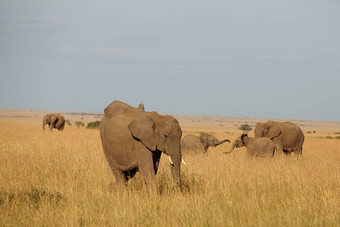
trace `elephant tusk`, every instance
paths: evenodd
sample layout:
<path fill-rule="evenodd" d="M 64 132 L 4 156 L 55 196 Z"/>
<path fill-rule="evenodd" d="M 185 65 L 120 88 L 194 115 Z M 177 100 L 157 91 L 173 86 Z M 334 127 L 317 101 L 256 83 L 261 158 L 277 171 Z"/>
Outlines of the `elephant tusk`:
<path fill-rule="evenodd" d="M 169 155 L 169 160 L 172 166 L 173 165 L 174 165 L 172 160 L 170 156 Z"/>
<path fill-rule="evenodd" d="M 172 156 L 167 156 L 169 157 L 169 161 L 171 165 L 174 165 L 172 160 L 171 157 Z M 183 164 L 187 165 L 187 163 L 182 159 L 180 160 L 184 163 Z"/>

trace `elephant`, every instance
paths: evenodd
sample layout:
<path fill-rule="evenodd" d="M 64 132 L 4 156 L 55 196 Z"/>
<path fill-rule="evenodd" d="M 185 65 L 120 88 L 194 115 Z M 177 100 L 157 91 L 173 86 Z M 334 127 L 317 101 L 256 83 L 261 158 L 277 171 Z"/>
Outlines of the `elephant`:
<path fill-rule="evenodd" d="M 236 139 L 232 145 L 230 152 L 225 152 L 223 153 L 228 154 L 233 151 L 235 147 L 239 148 L 245 146 L 247 149 L 247 154 L 250 159 L 254 156 L 259 157 L 268 157 L 272 158 L 273 157 L 275 153 L 276 147 L 272 140 L 268 139 L 270 138 L 262 137 L 264 138 L 248 137 L 248 135 L 244 133 L 241 136 Z"/>
<path fill-rule="evenodd" d="M 180 170 L 182 158 L 180 141 L 182 134 L 181 128 L 177 120 L 173 117 L 169 115 L 161 115 L 156 112 L 147 112 L 140 108 L 135 108 L 121 101 L 114 101 L 106 107 L 104 111 L 104 115 L 101 120 L 100 129 L 100 134 L 104 153 L 113 174 L 116 180 L 117 185 L 126 185 L 129 179 L 133 178 L 138 170 L 144 179 L 146 186 L 151 189 L 157 190 L 156 180 L 155 176 L 159 167 L 159 163 L 162 153 L 169 156 L 172 175 L 176 184 L 181 188 L 182 184 Z"/>
<path fill-rule="evenodd" d="M 65 124 L 65 118 L 60 114 L 59 113 L 55 114 L 51 113 L 53 114 L 45 114 L 43 118 L 43 121 L 42 126 L 44 131 L 45 129 L 45 125 L 48 124 L 51 131 L 55 128 L 59 130 L 63 131 Z"/>
<path fill-rule="evenodd" d="M 227 139 L 220 141 L 214 136 L 203 132 L 198 136 L 197 136 L 190 134 L 187 135 L 182 139 L 181 144 L 183 152 L 186 151 L 193 151 L 199 153 L 207 153 L 207 151 L 210 146 L 215 147 L 222 144 L 226 142 L 230 142 L 231 141 Z"/>
<path fill-rule="evenodd" d="M 65 123 L 70 127 L 72 127 L 72 124 L 70 120 L 66 120 Z"/>
<path fill-rule="evenodd" d="M 276 144 L 278 151 L 283 152 L 286 154 L 289 154 L 293 152 L 297 155 L 297 159 L 302 153 L 302 149 L 304 141 L 304 135 L 300 127 L 295 124 L 291 122 L 278 122 L 269 120 L 265 123 L 257 123 L 256 127 L 254 131 L 256 138 L 266 137 L 272 140 Z"/>

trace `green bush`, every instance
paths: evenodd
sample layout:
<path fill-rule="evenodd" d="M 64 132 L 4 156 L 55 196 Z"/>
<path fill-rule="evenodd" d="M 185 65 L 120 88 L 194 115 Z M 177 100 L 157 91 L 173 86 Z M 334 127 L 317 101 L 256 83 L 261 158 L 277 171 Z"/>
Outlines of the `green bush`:
<path fill-rule="evenodd" d="M 238 129 L 243 131 L 246 132 L 253 130 L 252 129 L 252 127 L 247 124 L 244 124 L 240 126 L 239 127 Z"/>
<path fill-rule="evenodd" d="M 77 128 L 81 127 L 85 127 L 85 124 L 84 123 L 80 121 L 76 121 L 75 124 Z"/>
<path fill-rule="evenodd" d="M 89 122 L 86 128 L 94 129 L 99 128 L 100 124 L 100 121 L 96 121 L 94 122 Z"/>
<path fill-rule="evenodd" d="M 71 127 L 72 124 L 71 124 L 70 120 L 66 120 L 65 123 Z"/>

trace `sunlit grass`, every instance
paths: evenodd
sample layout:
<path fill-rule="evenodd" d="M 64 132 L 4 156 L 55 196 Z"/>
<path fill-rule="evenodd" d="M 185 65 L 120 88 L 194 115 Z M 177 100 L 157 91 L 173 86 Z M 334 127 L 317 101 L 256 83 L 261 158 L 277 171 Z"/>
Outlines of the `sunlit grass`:
<path fill-rule="evenodd" d="M 222 153 L 230 148 L 231 144 L 224 144 L 215 148 L 209 148 L 208 154 L 187 154 L 183 157 L 188 165 L 182 167 L 182 179 L 188 187 L 182 192 L 176 188 L 172 179 L 167 158 L 163 156 L 157 176 L 159 194 L 151 195 L 146 191 L 139 173 L 131 180 L 125 190 L 109 186 L 115 181 L 103 154 L 98 130 L 67 128 L 62 132 L 43 132 L 39 123 L 13 121 L 5 122 L 0 120 L 0 226 L 18 225 L 35 226 L 47 225 L 52 226 L 85 225 L 144 226 L 260 226 L 338 226 L 340 222 L 340 140 L 306 137 L 302 158 L 298 160 L 293 156 L 276 156 L 274 160 L 260 159 L 247 160 L 245 148 L 235 149 L 232 154 L 226 155 Z M 233 141 L 238 135 L 215 134 L 219 138 L 227 137 Z"/>

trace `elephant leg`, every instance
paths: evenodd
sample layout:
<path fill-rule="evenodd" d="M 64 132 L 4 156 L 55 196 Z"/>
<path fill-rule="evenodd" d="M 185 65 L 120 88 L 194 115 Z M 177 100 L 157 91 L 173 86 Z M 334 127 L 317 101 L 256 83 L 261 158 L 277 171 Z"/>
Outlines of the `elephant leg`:
<path fill-rule="evenodd" d="M 155 168 L 153 162 L 152 158 L 151 156 L 149 161 L 144 161 L 138 164 L 138 167 L 139 171 L 143 177 L 146 184 L 149 190 L 150 189 L 152 191 L 157 191 L 156 180 Z"/>
<path fill-rule="evenodd" d="M 123 171 L 118 171 L 115 173 L 114 174 L 116 182 L 116 187 L 119 189 L 125 188 L 127 185 L 128 178 L 127 177 Z"/>
<path fill-rule="evenodd" d="M 123 191 L 127 185 L 127 180 L 128 180 L 123 171 L 119 170 L 120 169 L 115 169 L 111 168 L 112 171 L 116 181 L 116 183 L 111 183 L 109 186 L 109 190 L 111 191 L 115 191 L 120 190 L 118 191 Z"/>
<path fill-rule="evenodd" d="M 45 130 L 45 129 L 46 124 L 49 129 L 50 127 L 50 123 L 46 122 L 44 122 L 43 125 L 43 130 Z"/>
<path fill-rule="evenodd" d="M 297 157 L 297 160 L 301 154 L 302 157 L 302 150 L 300 149 L 296 149 L 298 150 L 294 150 L 294 152 Z"/>
<path fill-rule="evenodd" d="M 117 185 L 120 186 L 125 186 L 127 184 L 128 178 L 124 172 L 124 171 L 121 170 L 113 166 L 112 168 L 111 166 L 111 170 L 115 178 L 116 182 Z"/>
<path fill-rule="evenodd" d="M 275 147 L 278 154 L 280 155 L 284 153 L 285 153 L 281 144 L 275 144 Z"/>
<path fill-rule="evenodd" d="M 252 159 L 252 155 L 253 156 L 251 152 L 248 150 L 247 151 L 247 158 L 248 160 Z"/>
<path fill-rule="evenodd" d="M 52 131 L 54 127 L 54 124 L 50 123 L 52 124 L 49 124 L 49 128 L 51 132 Z"/>

